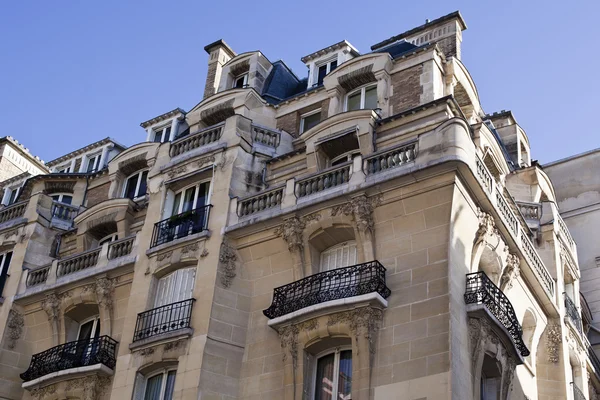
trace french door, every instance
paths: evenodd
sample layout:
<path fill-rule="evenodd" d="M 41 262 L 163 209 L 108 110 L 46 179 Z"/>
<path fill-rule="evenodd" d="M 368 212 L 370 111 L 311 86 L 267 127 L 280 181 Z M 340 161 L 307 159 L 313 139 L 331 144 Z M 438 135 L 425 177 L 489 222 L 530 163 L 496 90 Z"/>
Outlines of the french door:
<path fill-rule="evenodd" d="M 171 214 L 170 233 L 175 238 L 184 237 L 191 234 L 201 232 L 205 227 L 208 212 L 206 207 L 209 203 L 210 182 L 208 181 L 184 189 L 176 193 L 174 200 Z"/>
<path fill-rule="evenodd" d="M 98 349 L 98 339 L 100 336 L 100 321 L 99 316 L 95 316 L 86 320 L 85 320 L 80 323 L 78 335 L 77 339 L 76 354 L 79 361 L 80 365 L 89 365 L 93 357 L 95 356 Z"/>

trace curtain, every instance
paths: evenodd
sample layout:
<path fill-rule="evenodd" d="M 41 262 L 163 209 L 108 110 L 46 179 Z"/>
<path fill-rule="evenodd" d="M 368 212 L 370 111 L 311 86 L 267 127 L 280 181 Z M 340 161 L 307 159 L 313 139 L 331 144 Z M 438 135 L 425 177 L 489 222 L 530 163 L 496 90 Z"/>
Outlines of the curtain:
<path fill-rule="evenodd" d="M 331 354 L 318 359 L 315 387 L 315 400 L 333 400 L 333 382 L 334 368 L 335 354 Z"/>
<path fill-rule="evenodd" d="M 168 372 L 167 377 L 166 385 L 165 389 L 164 400 L 172 400 L 172 399 L 174 388 L 176 373 L 177 372 L 173 370 Z"/>
<path fill-rule="evenodd" d="M 340 356 L 339 374 L 338 383 L 338 400 L 347 400 L 351 399 L 352 371 L 352 350 L 341 351 Z"/>
<path fill-rule="evenodd" d="M 160 391 L 162 384 L 163 374 L 159 374 L 147 379 L 145 393 L 144 400 L 160 400 Z"/>

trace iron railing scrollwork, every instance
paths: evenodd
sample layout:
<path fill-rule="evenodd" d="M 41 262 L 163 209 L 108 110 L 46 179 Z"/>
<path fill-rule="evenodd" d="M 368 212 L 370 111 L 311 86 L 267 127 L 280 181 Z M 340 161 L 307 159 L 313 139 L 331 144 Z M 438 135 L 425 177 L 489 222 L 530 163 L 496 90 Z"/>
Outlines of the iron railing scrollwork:
<path fill-rule="evenodd" d="M 575 304 L 571 298 L 565 295 L 565 308 L 566 314 L 581 336 L 583 337 L 583 327 L 581 318 L 578 310 Z"/>
<path fill-rule="evenodd" d="M 375 292 L 379 293 L 383 298 L 387 298 L 392 293 L 386 285 L 385 273 L 386 269 L 377 260 L 356 265 L 325 271 L 274 289 L 272 305 L 263 311 L 264 315 L 271 319 L 285 315 L 303 308 L 333 300 L 342 299 Z"/>
<path fill-rule="evenodd" d="M 176 239 L 182 238 L 208 229 L 208 221 L 210 209 L 213 205 L 205 205 L 189 211 L 184 212 L 158 222 L 155 224 L 152 238 L 151 247 L 153 247 L 170 242 Z"/>
<path fill-rule="evenodd" d="M 134 333 L 133 342 L 161 334 L 181 329 L 190 327 L 192 307 L 195 299 L 190 299 L 170 304 L 152 309 L 138 314 Z"/>
<path fill-rule="evenodd" d="M 24 373 L 20 374 L 21 379 L 27 382 L 48 374 L 74 368 L 89 366 L 97 364 L 102 364 L 113 370 L 116 363 L 116 350 L 117 342 L 109 336 L 105 335 L 92 339 L 74 341 L 62 344 L 40 353 L 33 355 L 29 367 Z"/>
<path fill-rule="evenodd" d="M 464 296 L 465 304 L 484 304 L 489 311 L 494 315 L 510 334 L 517 349 L 523 357 L 527 357 L 530 353 L 522 339 L 522 328 L 518 321 L 512 305 L 504 293 L 489 279 L 485 273 L 481 272 L 471 273 L 466 275 L 466 290 Z"/>

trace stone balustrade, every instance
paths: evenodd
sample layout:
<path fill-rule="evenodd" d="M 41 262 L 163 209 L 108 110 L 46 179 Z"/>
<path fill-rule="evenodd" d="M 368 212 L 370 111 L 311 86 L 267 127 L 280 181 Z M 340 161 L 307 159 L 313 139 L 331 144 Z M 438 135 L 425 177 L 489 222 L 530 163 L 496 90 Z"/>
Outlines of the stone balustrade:
<path fill-rule="evenodd" d="M 173 157 L 183 154 L 192 150 L 218 141 L 221 137 L 225 123 L 221 123 L 216 125 L 206 128 L 192 134 L 183 137 L 171 143 L 170 152 L 170 156 Z"/>
<path fill-rule="evenodd" d="M 252 125 L 252 129 L 251 136 L 254 143 L 259 143 L 268 146 L 276 148 L 279 146 L 281 135 L 280 133 L 269 129 L 254 125 Z"/>
<path fill-rule="evenodd" d="M 122 257 L 128 255 L 132 252 L 135 236 L 130 236 L 130 237 L 110 243 L 108 249 L 108 259 L 111 260 Z"/>
<path fill-rule="evenodd" d="M 36 285 L 44 284 L 47 280 L 51 265 L 48 265 L 43 267 L 32 270 L 29 271 L 26 281 L 26 286 L 29 287 L 38 286 Z"/>
<path fill-rule="evenodd" d="M 276 207 L 281 205 L 285 187 L 281 186 L 243 199 L 238 200 L 237 214 L 239 217 L 243 217 L 258 213 L 259 212 Z"/>
<path fill-rule="evenodd" d="M 349 162 L 342 165 L 332 168 L 326 170 L 297 181 L 295 187 L 295 194 L 300 198 L 321 192 L 328 189 L 341 185 L 348 182 L 351 170 L 351 163 Z"/>
<path fill-rule="evenodd" d="M 417 149 L 417 142 L 413 142 L 413 143 L 401 145 L 385 151 L 379 152 L 365 158 L 363 166 L 363 171 L 368 175 L 376 174 L 377 173 L 404 165 L 415 160 Z"/>
<path fill-rule="evenodd" d="M 4 208 L 0 210 L 0 223 L 3 223 L 19 217 L 23 216 L 27 208 L 28 200 L 26 200 L 11 205 Z"/>
<path fill-rule="evenodd" d="M 58 262 L 57 277 L 59 277 L 77 272 L 81 270 L 96 266 L 100 252 L 100 248 L 96 248 L 82 253 L 77 254 L 73 256 Z"/>
<path fill-rule="evenodd" d="M 516 202 L 518 206 L 521 213 L 526 220 L 539 220 L 541 216 L 541 208 L 542 210 L 541 204 L 537 203 Z"/>

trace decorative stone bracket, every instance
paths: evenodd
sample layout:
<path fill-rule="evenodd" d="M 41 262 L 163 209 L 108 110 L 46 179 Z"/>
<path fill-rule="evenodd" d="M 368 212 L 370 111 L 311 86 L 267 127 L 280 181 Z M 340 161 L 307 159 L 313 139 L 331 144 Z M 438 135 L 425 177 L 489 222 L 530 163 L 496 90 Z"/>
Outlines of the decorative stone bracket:
<path fill-rule="evenodd" d="M 231 284 L 233 279 L 236 275 L 236 269 L 237 255 L 234 248 L 232 247 L 226 239 L 224 239 L 221 245 L 219 256 L 220 272 L 220 282 L 225 288 L 229 288 Z"/>

